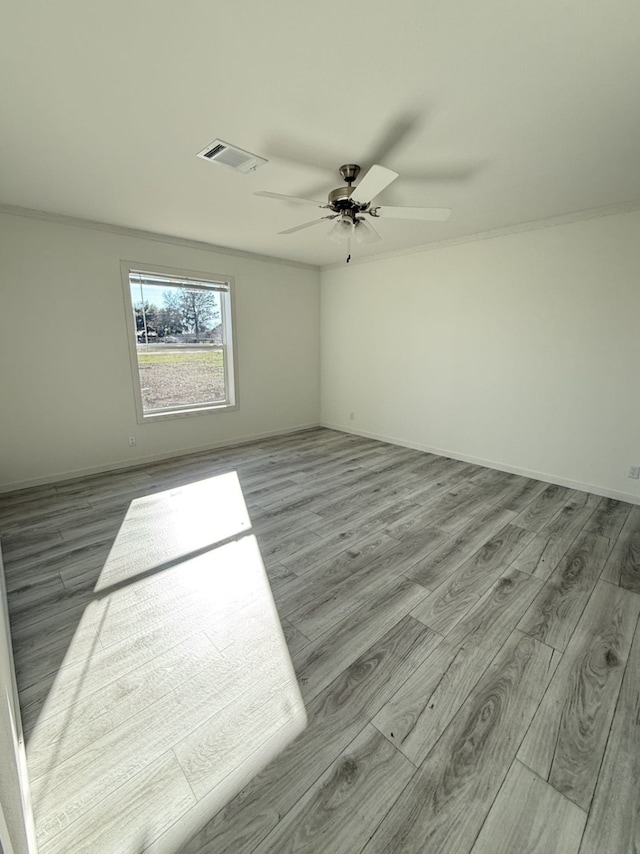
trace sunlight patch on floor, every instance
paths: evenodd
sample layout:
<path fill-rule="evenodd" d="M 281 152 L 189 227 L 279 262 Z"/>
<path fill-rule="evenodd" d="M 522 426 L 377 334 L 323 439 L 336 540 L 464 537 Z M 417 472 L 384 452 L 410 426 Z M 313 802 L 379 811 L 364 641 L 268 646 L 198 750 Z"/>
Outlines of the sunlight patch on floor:
<path fill-rule="evenodd" d="M 87 606 L 27 747 L 38 838 L 41 854 L 86 850 L 97 854 L 115 851 L 141 851 L 140 839 L 154 851 L 173 852 L 306 727 L 306 714 L 258 545 L 235 472 L 139 499 L 131 504 L 95 588 L 95 598 Z"/>

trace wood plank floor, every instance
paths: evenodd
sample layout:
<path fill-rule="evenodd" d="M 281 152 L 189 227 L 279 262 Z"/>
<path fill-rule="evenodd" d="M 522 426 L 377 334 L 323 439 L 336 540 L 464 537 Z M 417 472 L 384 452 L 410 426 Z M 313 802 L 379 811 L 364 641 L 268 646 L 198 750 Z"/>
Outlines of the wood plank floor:
<path fill-rule="evenodd" d="M 242 854 L 280 852 L 392 854 L 624 854 L 640 850 L 640 631 L 640 508 L 617 501 L 335 431 L 320 429 L 0 496 L 0 531 L 29 764 L 35 798 L 36 823 L 43 853 L 92 854 Z M 154 639 L 164 634 L 162 614 L 151 614 L 143 592 L 131 593 L 130 609 L 110 637 L 85 618 L 100 576 L 132 500 L 233 472 L 237 473 L 251 526 L 233 536 L 256 535 L 308 715 L 308 728 L 215 816 L 197 809 L 191 826 L 184 826 L 185 811 L 205 799 L 211 776 L 200 745 L 221 739 L 208 709 L 215 706 L 216 686 L 202 684 L 202 703 L 188 715 L 180 703 L 181 683 L 199 678 L 197 662 L 184 659 L 185 641 L 197 634 L 185 602 L 185 625 L 172 628 L 164 658 L 153 658 Z M 138 745 L 132 776 L 146 763 L 156 782 L 176 779 L 176 801 L 163 813 L 154 800 L 154 785 L 142 803 L 133 798 L 130 779 L 103 778 L 101 751 L 118 750 L 126 739 Z M 87 723 L 75 743 L 55 744 L 56 722 L 73 713 Z M 87 827 L 83 803 L 99 798 L 113 812 L 107 827 Z M 138 639 L 135 662 L 123 666 L 117 639 L 124 628 Z M 99 679 L 82 669 L 97 644 L 105 663 Z M 156 697 L 154 673 L 170 674 L 174 691 Z M 67 811 L 63 780 L 84 791 Z M 30 749 L 29 737 L 36 729 L 49 736 Z M 206 549 L 208 524 L 203 510 L 200 547 Z M 143 548 L 132 531 L 130 548 Z M 81 696 L 73 689 L 83 675 Z"/>

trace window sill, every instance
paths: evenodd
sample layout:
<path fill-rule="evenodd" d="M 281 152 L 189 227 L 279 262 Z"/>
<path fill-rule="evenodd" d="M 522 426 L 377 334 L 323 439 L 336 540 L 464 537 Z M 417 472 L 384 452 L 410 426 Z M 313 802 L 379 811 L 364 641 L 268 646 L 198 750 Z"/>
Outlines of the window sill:
<path fill-rule="evenodd" d="M 139 424 L 147 424 L 160 421 L 170 420 L 184 418 L 194 416 L 229 412 L 239 410 L 239 404 L 221 404 L 219 405 L 211 405 L 193 408 L 171 411 L 161 411 L 153 413 L 149 413 L 138 416 L 137 420 Z"/>

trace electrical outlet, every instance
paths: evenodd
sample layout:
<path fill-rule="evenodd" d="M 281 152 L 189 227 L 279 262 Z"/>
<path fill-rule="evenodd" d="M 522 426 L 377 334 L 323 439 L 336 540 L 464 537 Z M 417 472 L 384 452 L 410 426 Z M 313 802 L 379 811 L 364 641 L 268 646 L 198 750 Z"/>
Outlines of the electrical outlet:
<path fill-rule="evenodd" d="M 128 440 L 128 443 L 130 447 L 132 447 L 136 446 L 136 440 L 135 436 L 130 436 Z"/>
<path fill-rule="evenodd" d="M 640 466 L 630 466 L 628 470 L 628 478 L 636 479 L 640 479 Z"/>
<path fill-rule="evenodd" d="M 355 413 L 354 412 L 350 412 L 349 417 L 351 421 L 353 421 L 355 417 Z"/>

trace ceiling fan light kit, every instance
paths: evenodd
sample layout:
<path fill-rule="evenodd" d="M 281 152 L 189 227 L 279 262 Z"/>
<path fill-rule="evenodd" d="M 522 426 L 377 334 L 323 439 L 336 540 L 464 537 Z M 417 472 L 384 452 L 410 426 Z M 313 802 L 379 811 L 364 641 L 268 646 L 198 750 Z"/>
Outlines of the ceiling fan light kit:
<path fill-rule="evenodd" d="M 398 173 L 379 165 L 373 165 L 355 187 L 353 185 L 362 170 L 358 164 L 346 164 L 340 167 L 339 172 L 346 185 L 329 191 L 327 204 L 315 200 L 264 191 L 254 193 L 263 197 L 279 199 L 328 209 L 332 213 L 319 219 L 279 232 L 281 234 L 289 234 L 312 226 L 327 220 L 337 220 L 329 232 L 329 238 L 339 243 L 347 240 L 349 245 L 354 234 L 357 243 L 363 244 L 371 243 L 381 239 L 379 234 L 366 219 L 366 215 L 376 218 L 397 218 L 444 222 L 449 218 L 451 211 L 445 208 L 406 207 L 384 206 L 371 206 L 372 200 L 376 197 L 398 177 Z M 347 260 L 347 264 L 351 258 L 349 250 Z"/>
<path fill-rule="evenodd" d="M 354 230 L 354 225 L 350 218 L 345 215 L 341 215 L 335 222 L 329 233 L 329 238 L 335 242 L 342 243 L 350 238 Z"/>
<path fill-rule="evenodd" d="M 358 218 L 356 222 L 357 227 L 355 230 L 356 242 L 360 244 L 369 244 L 381 240 L 381 236 L 372 225 L 363 218 Z"/>

